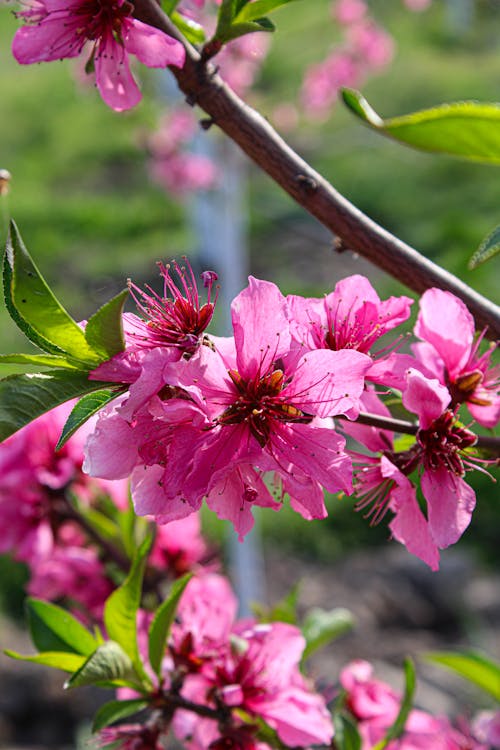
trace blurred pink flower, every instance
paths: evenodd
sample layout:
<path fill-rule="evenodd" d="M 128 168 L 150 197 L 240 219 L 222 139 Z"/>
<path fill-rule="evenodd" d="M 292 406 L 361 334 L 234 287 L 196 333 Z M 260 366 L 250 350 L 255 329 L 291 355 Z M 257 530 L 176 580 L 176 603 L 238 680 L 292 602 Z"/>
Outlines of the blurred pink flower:
<path fill-rule="evenodd" d="M 333 18 L 339 23 L 343 25 L 350 25 L 359 22 L 364 18 L 368 11 L 368 10 L 365 0 L 334 0 L 331 10 Z"/>

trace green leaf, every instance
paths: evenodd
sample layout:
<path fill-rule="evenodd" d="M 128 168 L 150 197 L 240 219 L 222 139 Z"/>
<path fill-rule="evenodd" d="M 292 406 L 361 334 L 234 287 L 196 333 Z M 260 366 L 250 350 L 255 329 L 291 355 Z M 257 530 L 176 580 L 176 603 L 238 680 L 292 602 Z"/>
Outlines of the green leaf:
<path fill-rule="evenodd" d="M 476 652 L 469 651 L 465 651 L 460 653 L 438 652 L 429 653 L 425 655 L 425 659 L 432 662 L 450 669 L 477 686 L 500 702 L 500 665 Z"/>
<path fill-rule="evenodd" d="M 78 671 L 69 678 L 64 685 L 65 689 L 111 682 L 116 680 L 134 683 L 136 675 L 131 660 L 118 643 L 110 640 L 100 646 L 91 654 Z"/>
<path fill-rule="evenodd" d="M 251 21 L 261 18 L 269 13 L 295 1 L 296 0 L 254 0 L 254 2 L 245 4 L 245 6 L 237 14 L 234 20 L 238 22 Z"/>
<path fill-rule="evenodd" d="M 95 314 L 90 317 L 85 328 L 85 337 L 89 345 L 104 361 L 124 351 L 125 347 L 125 342 L 123 333 L 122 318 L 124 304 L 128 297 L 129 293 L 129 289 L 125 289 L 102 306 Z"/>
<path fill-rule="evenodd" d="M 360 736 L 356 726 L 351 718 L 342 712 L 340 713 L 334 713 L 333 720 L 335 731 L 335 746 L 336 750 L 361 750 L 362 745 Z"/>
<path fill-rule="evenodd" d="M 394 723 L 388 730 L 384 738 L 374 746 L 373 750 L 384 750 L 391 741 L 397 739 L 403 734 L 408 717 L 413 705 L 413 701 L 416 685 L 416 679 L 415 670 L 413 662 L 410 658 L 406 658 L 404 663 L 405 681 L 405 689 L 403 698 L 399 712 Z"/>
<path fill-rule="evenodd" d="M 141 599 L 143 578 L 146 564 L 152 541 L 150 534 L 142 543 L 132 563 L 131 569 L 123 584 L 110 595 L 105 603 L 104 614 L 104 621 L 108 636 L 119 644 L 130 659 L 137 673 L 145 683 L 150 687 L 151 681 L 144 669 L 137 642 L 137 627 L 136 618 Z"/>
<path fill-rule="evenodd" d="M 23 655 L 11 650 L 7 649 L 3 652 L 11 658 L 18 660 L 44 665 L 67 672 L 72 673 L 78 670 L 86 660 L 86 657 L 78 654 L 53 651 L 49 651 L 34 655 Z"/>
<path fill-rule="evenodd" d="M 250 33 L 266 31 L 267 32 L 275 32 L 275 25 L 267 18 L 260 18 L 253 21 L 232 24 L 230 28 L 221 36 L 216 37 L 225 43 L 235 39 Z"/>
<path fill-rule="evenodd" d="M 0 442 L 33 420 L 56 406 L 79 396 L 102 389 L 106 384 L 98 381 L 89 381 L 87 372 L 77 371 L 52 370 L 44 373 L 10 375 L 0 381 Z"/>
<path fill-rule="evenodd" d="M 115 700 L 109 702 L 100 707 L 94 719 L 92 730 L 95 733 L 115 722 L 128 717 L 143 710 L 149 706 L 148 701 L 141 698 L 136 699 L 124 700 L 123 701 Z"/>
<path fill-rule="evenodd" d="M 359 92 L 347 88 L 342 90 L 342 97 L 348 108 L 370 127 L 380 133 L 412 147 L 426 151 L 446 154 L 462 158 L 480 161 L 492 164 L 500 164 L 500 105 L 470 101 L 445 104 L 403 116 L 384 120 L 377 114 Z"/>
<path fill-rule="evenodd" d="M 175 10 L 178 5 L 180 1 L 181 0 L 163 0 L 162 5 L 163 9 L 166 14 L 170 16 L 173 11 Z"/>
<path fill-rule="evenodd" d="M 261 622 L 283 622 L 296 625 L 298 621 L 297 607 L 301 584 L 297 582 L 286 595 L 271 608 L 267 608 L 259 604 L 253 606 L 254 611 Z"/>
<path fill-rule="evenodd" d="M 92 634 L 74 617 L 70 613 L 58 606 L 38 599 L 28 598 L 26 602 L 28 624 L 33 643 L 40 652 L 60 652 L 77 654 L 87 656 L 95 650 L 97 642 Z"/>
<path fill-rule="evenodd" d="M 18 353 L 14 354 L 4 354 L 0 355 L 0 364 L 13 364 L 34 365 L 38 367 L 53 367 L 73 370 L 78 369 L 75 364 L 69 361 L 66 357 L 62 356 L 47 354 L 27 354 Z"/>
<path fill-rule="evenodd" d="M 484 239 L 477 250 L 470 259 L 467 267 L 472 270 L 489 260 L 500 252 L 500 224 Z"/>
<path fill-rule="evenodd" d="M 55 449 L 58 452 L 76 431 L 82 425 L 102 408 L 107 404 L 119 396 L 123 391 L 119 389 L 101 389 L 83 396 L 73 408 L 63 428 L 62 432 Z"/>
<path fill-rule="evenodd" d="M 16 225 L 12 221 L 7 243 L 4 267 L 4 289 L 8 310 L 15 310 L 15 321 L 27 336 L 37 345 L 51 353 L 63 352 L 89 367 L 96 367 L 100 360 L 98 356 L 88 344 L 83 330 L 69 315 L 56 298 L 41 275 L 25 247 Z M 31 331 L 35 333 L 34 339 L 30 335 Z"/>
<path fill-rule="evenodd" d="M 176 12 L 173 12 L 171 16 L 171 20 L 187 40 L 193 44 L 201 44 L 205 42 L 206 38 L 205 32 L 202 26 L 191 19 L 187 18 Z"/>
<path fill-rule="evenodd" d="M 230 28 L 233 19 L 236 12 L 236 0 L 222 0 L 218 13 L 217 26 L 215 34 L 215 38 L 223 39 L 226 31 Z"/>
<path fill-rule="evenodd" d="M 343 634 L 351 630 L 354 625 L 354 620 L 352 614 L 346 609 L 342 608 L 338 608 L 328 611 L 318 608 L 314 608 L 308 612 L 301 629 L 306 640 L 306 646 L 303 656 L 303 661 L 309 657 L 320 648 L 326 645 Z"/>
<path fill-rule="evenodd" d="M 156 612 L 151 624 L 149 631 L 149 660 L 152 667 L 156 674 L 160 676 L 162 659 L 165 652 L 165 647 L 171 626 L 175 616 L 179 601 L 189 581 L 192 577 L 192 574 L 187 574 L 173 583 L 168 597 L 161 605 Z"/>

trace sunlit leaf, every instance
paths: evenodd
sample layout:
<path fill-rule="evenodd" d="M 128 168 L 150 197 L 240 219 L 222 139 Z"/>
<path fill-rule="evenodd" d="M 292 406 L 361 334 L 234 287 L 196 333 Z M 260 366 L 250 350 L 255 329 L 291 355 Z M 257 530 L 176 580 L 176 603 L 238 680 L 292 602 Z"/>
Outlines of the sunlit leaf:
<path fill-rule="evenodd" d="M 472 270 L 476 268 L 495 256 L 500 252 L 500 226 L 497 226 L 482 242 L 477 250 L 470 259 L 467 267 Z"/>
<path fill-rule="evenodd" d="M 500 665 L 478 653 L 470 651 L 457 653 L 447 652 L 433 652 L 425 655 L 426 660 L 447 668 L 453 671 L 480 688 L 500 702 Z"/>
<path fill-rule="evenodd" d="M 486 162 L 492 164 L 500 164 L 500 105 L 470 101 L 445 104 L 399 117 L 383 120 L 372 108 L 360 93 L 351 89 L 343 89 L 341 94 L 347 107 L 366 124 L 378 132 L 412 147 L 430 152 L 442 153 L 462 158 Z"/>
<path fill-rule="evenodd" d="M 47 354 L 29 354 L 18 353 L 14 354 L 0 354 L 0 364 L 12 364 L 31 365 L 39 367 L 44 367 L 68 369 L 74 370 L 78 369 L 75 364 L 63 356 Z"/>
<path fill-rule="evenodd" d="M 64 426 L 56 447 L 58 451 L 76 431 L 80 427 L 90 418 L 102 408 L 120 395 L 121 391 L 114 389 L 102 389 L 83 396 L 73 408 Z"/>
<path fill-rule="evenodd" d="M 247 3 L 235 17 L 236 22 L 252 21 L 267 15 L 269 13 L 291 3 L 297 0 L 253 0 L 255 2 Z"/>
<path fill-rule="evenodd" d="M 149 661 L 154 671 L 159 675 L 161 671 L 161 665 L 165 650 L 165 646 L 174 617 L 181 597 L 192 575 L 188 574 L 173 583 L 168 597 L 161 605 L 158 609 L 155 614 L 149 630 Z"/>
<path fill-rule="evenodd" d="M 103 388 L 107 384 L 88 380 L 88 373 L 80 371 L 51 370 L 43 373 L 10 375 L 0 380 L 0 442 L 27 424 L 56 406 L 72 399 Z"/>
<path fill-rule="evenodd" d="M 111 682 L 117 680 L 135 682 L 136 676 L 131 660 L 118 643 L 109 640 L 97 648 L 87 659 L 77 672 L 72 675 L 64 684 L 65 689 Z"/>
<path fill-rule="evenodd" d="M 187 40 L 192 44 L 202 44 L 206 38 L 205 32 L 202 26 L 194 21 L 174 11 L 171 16 L 171 20 Z"/>
<path fill-rule="evenodd" d="M 104 614 L 104 623 L 109 637 L 120 645 L 131 660 L 137 673 L 141 677 L 145 684 L 150 684 L 150 679 L 144 669 L 141 656 L 139 652 L 137 640 L 137 613 L 141 600 L 143 576 L 152 539 L 149 535 L 141 545 L 133 561 L 131 569 L 123 584 L 110 595 L 105 603 Z"/>
<path fill-rule="evenodd" d="M 89 319 L 85 328 L 85 337 L 90 347 L 101 357 L 105 360 L 110 358 L 124 351 L 125 347 L 125 342 L 123 334 L 122 317 L 124 305 L 129 293 L 128 289 L 125 289 L 105 304 L 93 315 Z"/>
<path fill-rule="evenodd" d="M 124 700 L 123 701 L 115 700 L 107 703 L 100 707 L 95 716 L 92 729 L 93 732 L 97 732 L 115 722 L 128 717 L 148 707 L 148 702 L 141 698 L 136 699 Z"/>
<path fill-rule="evenodd" d="M 87 657 L 73 653 L 58 652 L 58 651 L 51 652 L 49 651 L 34 655 L 23 655 L 11 650 L 7 649 L 3 652 L 11 658 L 22 661 L 34 663 L 47 666 L 58 669 L 66 672 L 73 673 L 79 669 L 85 662 Z"/>
<path fill-rule="evenodd" d="M 7 307 L 15 321 L 27 336 L 37 345 L 51 353 L 63 352 L 80 362 L 90 367 L 99 364 L 100 359 L 87 342 L 83 330 L 70 316 L 56 298 L 43 278 L 25 247 L 16 225 L 12 221 L 6 248 L 4 267 L 4 290 Z"/>
<path fill-rule="evenodd" d="M 87 656 L 95 650 L 97 644 L 93 635 L 83 626 L 81 622 L 68 612 L 55 604 L 32 598 L 27 598 L 26 606 L 29 630 L 34 644 L 40 652 L 67 652 Z"/>

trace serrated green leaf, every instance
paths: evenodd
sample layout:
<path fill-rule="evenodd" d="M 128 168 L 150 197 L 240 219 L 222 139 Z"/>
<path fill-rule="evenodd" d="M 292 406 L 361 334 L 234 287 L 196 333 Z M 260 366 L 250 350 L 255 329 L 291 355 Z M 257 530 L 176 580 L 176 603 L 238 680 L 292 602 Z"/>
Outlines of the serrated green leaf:
<path fill-rule="evenodd" d="M 110 595 L 105 603 L 104 614 L 104 622 L 109 637 L 120 645 L 131 660 L 136 671 L 146 685 L 150 685 L 151 681 L 144 669 L 138 647 L 137 638 L 137 627 L 136 618 L 141 599 L 144 572 L 152 540 L 151 536 L 148 536 L 141 545 L 132 563 L 131 569 L 123 584 Z"/>
<path fill-rule="evenodd" d="M 73 408 L 64 426 L 60 437 L 56 446 L 55 450 L 58 451 L 82 425 L 102 408 L 120 395 L 121 390 L 114 389 L 101 389 L 83 396 Z"/>
<path fill-rule="evenodd" d="M 33 420 L 55 407 L 65 402 L 88 393 L 102 389 L 107 384 L 101 382 L 88 380 L 88 373 L 80 371 L 53 370 L 40 373 L 11 375 L 0 380 L 0 441 L 4 440 Z"/>
<path fill-rule="evenodd" d="M 93 733 L 97 732 L 115 722 L 128 717 L 141 711 L 148 707 L 148 701 L 141 698 L 120 701 L 118 700 L 111 701 L 100 707 L 95 716 L 92 729 Z"/>
<path fill-rule="evenodd" d="M 335 732 L 335 746 L 336 750 L 361 750 L 362 745 L 360 736 L 356 726 L 351 718 L 344 713 L 340 712 L 333 715 L 333 720 Z"/>
<path fill-rule="evenodd" d="M 173 583 L 168 597 L 161 605 L 156 612 L 149 628 L 149 639 L 148 643 L 149 655 L 149 660 L 152 667 L 156 674 L 160 676 L 162 660 L 165 652 L 165 646 L 176 611 L 181 597 L 189 581 L 192 577 L 192 574 L 187 574 Z"/>
<path fill-rule="evenodd" d="M 433 663 L 446 667 L 480 688 L 485 692 L 494 697 L 496 701 L 500 701 L 500 665 L 497 663 L 476 652 L 468 651 L 459 653 L 439 652 L 426 653 L 425 659 Z"/>
<path fill-rule="evenodd" d="M 34 655 L 23 655 L 11 650 L 7 649 L 3 652 L 9 657 L 17 660 L 40 664 L 61 670 L 66 672 L 73 673 L 79 669 L 86 660 L 85 656 L 79 655 L 74 653 L 56 652 L 58 651 L 50 652 L 50 651 Z"/>
<path fill-rule="evenodd" d="M 359 92 L 347 88 L 342 90 L 342 96 L 346 106 L 366 124 L 378 132 L 411 147 L 429 152 L 442 153 L 457 157 L 493 164 L 500 164 L 500 105 L 491 103 L 484 104 L 472 101 L 445 104 L 399 117 L 383 120 L 372 108 Z"/>
<path fill-rule="evenodd" d="M 67 689 L 110 682 L 117 680 L 125 682 L 130 681 L 133 685 L 137 679 L 131 660 L 118 643 L 109 640 L 97 648 L 86 660 L 79 670 L 72 675 L 63 686 Z"/>
<path fill-rule="evenodd" d="M 238 12 L 234 20 L 238 22 L 252 21 L 263 17 L 269 13 L 291 3 L 297 0 L 254 0 L 254 2 L 248 3 Z"/>
<path fill-rule="evenodd" d="M 392 726 L 388 729 L 384 738 L 374 746 L 373 750 L 384 750 L 391 741 L 397 739 L 403 734 L 408 717 L 413 705 L 413 701 L 416 685 L 416 679 L 415 670 L 413 662 L 410 658 L 406 658 L 404 663 L 405 683 L 405 689 L 402 701 L 398 715 Z"/>
<path fill-rule="evenodd" d="M 16 224 L 12 221 L 6 248 L 5 263 L 7 270 L 4 286 L 6 299 L 15 310 L 18 325 L 23 322 L 28 324 L 20 329 L 30 338 L 30 332 L 35 331 L 35 344 L 40 345 L 40 341 L 48 343 L 50 353 L 63 352 L 90 368 L 99 365 L 99 358 L 87 342 L 83 330 L 70 316 L 56 298 L 43 278 L 24 245 Z M 46 345 L 40 347 L 46 350 Z"/>
<path fill-rule="evenodd" d="M 27 354 L 18 353 L 14 354 L 4 354 L 0 355 L 0 365 L 5 364 L 12 364 L 33 365 L 39 367 L 51 367 L 74 370 L 78 369 L 76 365 L 63 356 L 52 355 L 48 354 Z"/>
<path fill-rule="evenodd" d="M 40 652 L 55 652 L 72 653 L 87 656 L 96 649 L 96 641 L 93 635 L 74 617 L 68 612 L 57 605 L 33 598 L 27 598 L 26 605 L 28 624 L 33 643 Z"/>
<path fill-rule="evenodd" d="M 500 224 L 483 240 L 477 250 L 470 259 L 468 265 L 468 267 L 471 271 L 481 265 L 496 255 L 500 252 Z"/>
<path fill-rule="evenodd" d="M 123 333 L 122 318 L 124 305 L 129 293 L 129 289 L 125 289 L 102 306 L 95 314 L 90 317 L 85 328 L 85 337 L 91 349 L 99 355 L 104 361 L 124 351 L 125 347 L 125 342 Z"/>
<path fill-rule="evenodd" d="M 303 660 L 307 659 L 315 652 L 343 634 L 351 630 L 354 625 L 354 619 L 351 613 L 346 609 L 342 608 L 338 608 L 328 611 L 318 608 L 314 608 L 308 612 L 301 629 L 306 640 L 306 647 L 303 654 Z"/>
<path fill-rule="evenodd" d="M 187 18 L 176 12 L 173 12 L 171 16 L 171 20 L 187 40 L 192 44 L 201 44 L 205 42 L 206 38 L 205 30 L 202 26 L 191 19 Z"/>

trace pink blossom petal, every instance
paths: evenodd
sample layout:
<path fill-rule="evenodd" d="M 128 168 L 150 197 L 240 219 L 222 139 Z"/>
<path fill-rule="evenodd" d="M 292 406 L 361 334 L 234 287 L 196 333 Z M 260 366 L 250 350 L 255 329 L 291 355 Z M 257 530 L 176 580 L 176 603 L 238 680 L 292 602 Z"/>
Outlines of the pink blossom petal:
<path fill-rule="evenodd" d="M 402 399 L 404 407 L 419 416 L 421 429 L 427 429 L 433 421 L 440 417 L 447 407 L 451 400 L 448 390 L 435 379 L 429 379 L 417 370 L 409 369 L 407 377 L 407 386 L 403 393 Z"/>
<path fill-rule="evenodd" d="M 471 487 L 461 478 L 444 468 L 440 468 L 433 471 L 425 470 L 422 476 L 421 483 L 422 491 L 427 501 L 429 526 L 433 538 L 439 548 L 445 548 L 457 541 L 469 525 L 476 501 L 475 493 Z"/>
<path fill-rule="evenodd" d="M 420 302 L 420 310 L 415 327 L 415 335 L 432 345 L 443 359 L 449 374 L 453 378 L 467 362 L 473 341 L 475 328 L 474 319 L 463 302 L 449 292 L 433 288 L 426 291 L 422 296 Z"/>
<path fill-rule="evenodd" d="M 194 506 L 183 499 L 177 498 L 167 501 L 163 487 L 164 483 L 168 481 L 168 475 L 165 477 L 165 469 L 157 465 L 153 466 L 139 466 L 133 472 L 131 478 L 131 492 L 135 510 L 137 514 L 142 516 L 146 515 L 153 516 L 158 523 L 166 523 L 184 518 L 199 509 L 201 502 Z"/>
<path fill-rule="evenodd" d="M 333 416 L 343 414 L 355 419 L 361 410 L 359 400 L 364 388 L 364 375 L 373 363 L 368 356 L 356 351 L 345 350 L 335 351 L 322 349 L 309 352 L 300 359 L 291 384 L 283 390 L 283 397 L 288 398 L 296 406 L 306 413 L 321 417 Z"/>
<path fill-rule="evenodd" d="M 108 415 L 104 414 L 98 421 L 94 433 L 89 436 L 85 448 L 85 459 L 83 465 L 83 470 L 93 476 L 111 480 L 128 478 L 138 460 L 137 447 L 134 440 L 132 429 L 116 412 Z"/>
<path fill-rule="evenodd" d="M 406 547 L 410 553 L 420 558 L 433 570 L 439 570 L 439 553 L 436 543 L 431 534 L 428 523 L 421 510 L 416 499 L 415 489 L 408 481 L 406 486 L 401 485 L 393 490 L 391 494 L 391 508 L 396 515 L 389 525 L 394 538 Z"/>
<path fill-rule="evenodd" d="M 108 45 L 103 49 L 102 43 L 99 53 L 95 58 L 96 83 L 102 97 L 106 104 L 116 111 L 122 111 L 134 107 L 142 98 L 140 91 L 131 73 L 127 55 L 123 49 L 116 41 Z"/>
<path fill-rule="evenodd" d="M 163 32 L 136 19 L 126 19 L 127 31 L 124 37 L 124 46 L 128 53 L 133 54 L 146 66 L 154 68 L 163 68 L 170 64 L 178 67 L 183 67 L 185 60 L 185 49 L 181 43 Z"/>
<path fill-rule="evenodd" d="M 265 375 L 276 360 L 286 353 L 290 346 L 291 338 L 286 313 L 286 301 L 276 285 L 250 276 L 249 285 L 233 301 L 231 308 L 237 353 L 238 371 L 244 378 L 252 378 L 258 374 Z"/>
<path fill-rule="evenodd" d="M 24 26 L 17 31 L 13 39 L 12 50 L 13 55 L 19 64 L 30 64 L 45 61 L 50 61 L 79 56 L 82 47 L 75 43 L 75 36 L 73 31 L 65 31 L 60 19 L 47 19 L 39 24 L 31 26 Z"/>

